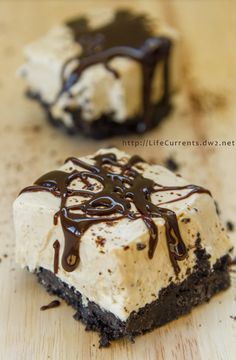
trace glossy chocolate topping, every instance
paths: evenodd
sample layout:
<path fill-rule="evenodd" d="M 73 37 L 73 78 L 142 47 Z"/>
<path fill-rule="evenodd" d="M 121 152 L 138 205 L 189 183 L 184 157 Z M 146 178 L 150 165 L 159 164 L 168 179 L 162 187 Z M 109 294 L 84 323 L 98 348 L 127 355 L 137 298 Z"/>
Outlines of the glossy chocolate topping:
<path fill-rule="evenodd" d="M 53 244 L 54 252 L 54 273 L 56 274 L 58 273 L 59 263 L 59 255 L 60 247 L 60 243 L 57 239 Z"/>
<path fill-rule="evenodd" d="M 144 161 L 138 156 L 133 156 L 124 164 L 118 161 L 114 152 L 94 156 L 94 164 L 92 165 L 73 157 L 66 160 L 72 162 L 75 166 L 81 168 L 68 172 L 58 170 L 47 173 L 38 179 L 33 186 L 28 187 L 20 192 L 41 191 L 47 191 L 61 199 L 60 209 L 54 216 L 54 225 L 58 223 L 59 217 L 64 234 L 65 242 L 62 258 L 62 265 L 65 271 L 71 272 L 78 266 L 80 258 L 79 250 L 81 238 L 88 228 L 99 222 L 113 222 L 126 217 L 134 221 L 141 218 L 149 230 L 149 239 L 148 256 L 152 260 L 158 241 L 158 228 L 152 218 L 163 218 L 165 222 L 166 238 L 170 259 L 176 274 L 180 271 L 178 262 L 186 257 L 187 251 L 179 230 L 178 221 L 176 215 L 172 210 L 162 207 L 162 205 L 184 199 L 195 193 L 205 193 L 211 195 L 209 191 L 196 185 L 176 186 L 165 186 L 143 176 L 138 170 L 137 164 Z M 178 194 L 178 196 L 172 200 L 155 205 L 151 199 L 151 194 L 174 190 L 189 190 L 185 195 Z M 72 197 L 81 196 L 85 199 L 73 205 L 69 205 L 67 200 Z M 83 189 L 73 189 L 71 184 L 75 179 L 83 183 Z M 99 189 L 95 190 L 95 185 L 90 182 L 94 180 L 99 184 Z M 56 266 L 54 257 L 54 271 Z"/>
<path fill-rule="evenodd" d="M 77 58 L 73 58 L 66 62 L 62 71 L 62 81 L 63 85 L 59 97 L 63 92 L 68 91 L 78 80 L 83 71 L 87 68 L 98 63 L 102 63 L 107 69 L 113 73 L 116 78 L 119 77 L 119 73 L 110 66 L 109 61 L 116 57 L 128 57 L 140 63 L 142 69 L 143 83 L 142 97 L 143 103 L 143 123 L 138 125 L 139 132 L 145 131 L 149 124 L 149 120 L 153 111 L 153 107 L 150 101 L 153 75 L 157 64 L 162 61 L 164 62 L 163 79 L 163 99 L 168 99 L 168 57 L 171 45 L 170 39 L 163 37 L 154 35 L 152 29 L 149 19 L 143 15 L 136 15 L 128 11 L 120 10 L 115 15 L 112 21 L 99 28 L 94 29 L 89 26 L 89 20 L 85 17 L 78 18 L 66 24 L 73 30 L 75 40 L 82 46 L 82 54 Z M 65 70 L 68 64 L 76 59 L 79 59 L 79 65 L 71 74 L 68 79 L 65 79 Z"/>

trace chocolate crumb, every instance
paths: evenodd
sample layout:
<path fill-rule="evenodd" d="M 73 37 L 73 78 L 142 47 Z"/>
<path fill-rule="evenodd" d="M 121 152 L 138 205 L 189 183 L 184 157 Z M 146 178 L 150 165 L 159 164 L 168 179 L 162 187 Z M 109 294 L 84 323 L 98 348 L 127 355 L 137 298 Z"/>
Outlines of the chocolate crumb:
<path fill-rule="evenodd" d="M 105 238 L 101 236 L 97 236 L 97 237 L 95 241 L 97 246 L 102 246 L 103 247 L 106 241 L 106 239 Z"/>
<path fill-rule="evenodd" d="M 177 171 L 179 168 L 179 164 L 171 157 L 167 158 L 165 161 L 165 165 L 169 170 L 173 171 Z"/>
<path fill-rule="evenodd" d="M 140 250 L 138 251 L 145 249 L 146 248 L 146 244 L 141 243 L 137 243 L 136 246 L 137 250 Z"/>
<path fill-rule="evenodd" d="M 125 251 L 129 249 L 131 247 L 127 246 L 124 246 L 123 248 Z"/>
<path fill-rule="evenodd" d="M 234 320 L 236 320 L 236 316 L 234 316 L 230 315 L 230 318 Z"/>
<path fill-rule="evenodd" d="M 227 221 L 226 224 L 226 226 L 227 230 L 231 232 L 232 231 L 234 231 L 234 225 L 231 221 Z"/>
<path fill-rule="evenodd" d="M 4 254 L 3 257 L 6 258 L 8 257 L 8 254 Z"/>
<path fill-rule="evenodd" d="M 45 310 L 54 308 L 59 306 L 60 305 L 60 301 L 56 300 L 54 300 L 47 305 L 41 306 L 40 309 L 41 311 L 45 311 Z"/>
<path fill-rule="evenodd" d="M 182 222 L 185 224 L 189 223 L 191 220 L 190 218 L 185 218 L 181 219 L 181 223 Z"/>

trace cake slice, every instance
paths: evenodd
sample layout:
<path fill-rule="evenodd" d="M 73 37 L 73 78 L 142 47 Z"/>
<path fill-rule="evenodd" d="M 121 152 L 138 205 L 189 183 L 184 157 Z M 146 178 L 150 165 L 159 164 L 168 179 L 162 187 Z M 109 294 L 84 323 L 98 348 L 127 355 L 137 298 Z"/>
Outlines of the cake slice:
<path fill-rule="evenodd" d="M 170 93 L 176 87 L 179 70 L 178 56 L 175 44 L 177 37 L 175 32 L 160 22 L 150 20 L 146 15 L 133 13 L 127 10 L 118 10 L 117 12 L 105 11 L 76 18 L 55 27 L 47 35 L 25 47 L 26 62 L 20 69 L 19 73 L 26 81 L 29 94 L 41 102 L 45 109 L 51 122 L 56 125 L 63 124 L 70 133 L 79 132 L 95 138 L 101 138 L 131 132 L 143 132 L 155 126 L 170 111 Z"/>
<path fill-rule="evenodd" d="M 160 326 L 189 312 L 194 306 L 207 301 L 215 294 L 229 286 L 230 280 L 227 266 L 231 244 L 219 220 L 211 193 L 203 187 L 190 184 L 181 177 L 158 165 L 150 165 L 138 156 L 131 156 L 115 148 L 99 150 L 95 155 L 80 158 L 70 157 L 61 168 L 48 173 L 39 178 L 33 185 L 23 189 L 14 204 L 14 218 L 16 237 L 16 261 L 36 274 L 39 280 L 49 292 L 62 298 L 76 310 L 75 318 L 86 324 L 86 328 L 98 331 L 101 336 L 101 345 L 105 346 L 112 340 L 123 337 L 131 338 Z"/>

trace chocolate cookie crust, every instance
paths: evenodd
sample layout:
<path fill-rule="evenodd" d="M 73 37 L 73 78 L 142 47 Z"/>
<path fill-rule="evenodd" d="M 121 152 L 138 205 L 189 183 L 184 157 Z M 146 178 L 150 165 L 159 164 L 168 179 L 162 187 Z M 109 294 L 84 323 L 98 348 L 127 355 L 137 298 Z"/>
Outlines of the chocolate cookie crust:
<path fill-rule="evenodd" d="M 158 299 L 146 305 L 137 312 L 132 312 L 126 321 L 122 321 L 110 312 L 104 310 L 93 302 L 88 301 L 86 305 L 83 304 L 82 297 L 80 293 L 60 280 L 56 275 L 46 269 L 40 268 L 36 274 L 39 282 L 43 285 L 50 294 L 56 295 L 63 299 L 76 310 L 74 318 L 85 324 L 87 330 L 97 331 L 100 336 L 100 347 L 104 347 L 109 346 L 110 341 L 124 337 L 131 340 L 136 336 L 143 334 L 163 325 L 188 313 L 196 306 L 209 301 L 212 296 L 223 290 L 227 289 L 230 285 L 230 278 L 228 268 L 230 257 L 227 255 L 219 258 L 211 270 L 210 268 L 209 257 L 205 251 L 199 245 L 196 251 L 197 261 L 194 270 L 185 280 L 178 284 L 171 283 L 168 287 L 162 289 L 159 294 Z"/>
<path fill-rule="evenodd" d="M 70 135 L 82 134 L 87 137 L 97 140 L 123 135 L 128 135 L 134 133 L 140 134 L 144 132 L 142 123 L 143 119 L 142 116 L 138 116 L 131 118 L 120 124 L 116 122 L 112 121 L 112 117 L 107 114 L 102 115 L 100 118 L 93 122 L 89 122 L 83 119 L 81 115 L 81 111 L 78 109 L 72 111 L 68 109 L 72 116 L 73 122 L 73 126 L 67 127 L 60 118 L 54 118 L 50 111 L 50 107 L 47 103 L 43 102 L 40 96 L 29 91 L 26 91 L 26 96 L 31 99 L 37 101 L 43 107 L 46 114 L 47 121 L 53 126 L 60 129 Z M 166 94 L 161 101 L 156 104 L 151 106 L 149 124 L 145 127 L 145 131 L 149 131 L 155 127 L 169 115 L 173 108 L 168 94 Z"/>

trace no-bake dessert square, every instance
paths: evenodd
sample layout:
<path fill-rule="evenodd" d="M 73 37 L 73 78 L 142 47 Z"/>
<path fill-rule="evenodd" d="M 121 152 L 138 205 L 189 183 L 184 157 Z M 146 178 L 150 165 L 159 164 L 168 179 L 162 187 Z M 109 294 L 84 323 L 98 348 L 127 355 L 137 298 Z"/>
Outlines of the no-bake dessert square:
<path fill-rule="evenodd" d="M 63 166 L 40 177 L 33 185 L 23 189 L 14 204 L 14 219 L 16 235 L 16 261 L 36 274 L 39 280 L 49 292 L 62 298 L 76 310 L 75 319 L 80 320 L 85 324 L 87 329 L 96 330 L 101 336 L 100 344 L 105 347 L 110 341 L 124 337 L 131 339 L 190 312 L 196 305 L 206 302 L 215 294 L 229 287 L 230 281 L 228 267 L 231 244 L 219 220 L 211 193 L 207 189 L 190 183 L 161 166 L 149 164 L 138 156 L 131 156 L 114 148 L 100 150 L 93 155 L 81 158 L 73 157 L 66 160 Z"/>
<path fill-rule="evenodd" d="M 142 133 L 158 124 L 162 118 L 168 114 L 171 108 L 170 99 L 170 94 L 177 85 L 179 68 L 179 59 L 176 44 L 177 37 L 176 33 L 161 22 L 153 21 L 143 14 L 136 14 L 126 10 L 119 10 L 115 13 L 110 11 L 98 13 L 94 16 L 82 16 L 55 27 L 46 35 L 25 47 L 26 62 L 20 69 L 19 73 L 26 81 L 28 88 L 28 94 L 39 101 L 45 109 L 49 120 L 55 125 L 61 124 L 71 133 L 82 133 L 95 138 L 102 138 L 132 132 Z"/>

